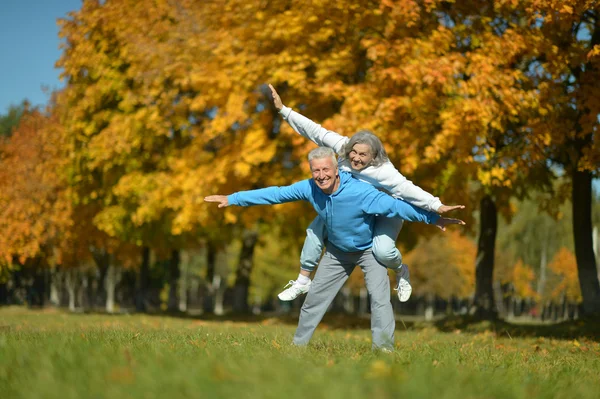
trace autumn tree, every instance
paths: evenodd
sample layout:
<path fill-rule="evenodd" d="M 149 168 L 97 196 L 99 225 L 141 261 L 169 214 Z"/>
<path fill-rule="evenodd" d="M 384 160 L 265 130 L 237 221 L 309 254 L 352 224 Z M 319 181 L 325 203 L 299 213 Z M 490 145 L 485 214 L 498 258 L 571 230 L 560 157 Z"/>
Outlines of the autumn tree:
<path fill-rule="evenodd" d="M 89 257 L 89 253 L 79 238 L 80 226 L 74 216 L 70 195 L 63 172 L 69 160 L 65 148 L 63 129 L 56 115 L 49 108 L 46 113 L 38 109 L 26 110 L 10 138 L 2 146 L 0 153 L 0 230 L 4 233 L 0 234 L 0 271 L 14 271 L 19 268 L 26 267 L 37 268 L 32 272 L 37 273 L 50 267 L 74 267 L 81 261 Z"/>
<path fill-rule="evenodd" d="M 543 20 L 540 29 L 544 35 L 537 45 L 538 57 L 531 74 L 536 81 L 540 92 L 540 103 L 544 105 L 542 116 L 531 123 L 533 128 L 544 133 L 545 141 L 536 145 L 544 145 L 546 157 L 561 166 L 570 178 L 574 241 L 580 287 L 583 298 L 583 309 L 586 314 L 600 313 L 600 285 L 598 281 L 597 267 L 593 251 L 591 215 L 592 189 L 592 178 L 598 175 L 600 160 L 600 142 L 598 138 L 598 115 L 600 111 L 600 103 L 595 94 L 599 89 L 600 65 L 600 7 L 597 2 L 580 0 L 565 2 L 550 0 L 532 2 L 529 9 L 532 19 Z"/>
<path fill-rule="evenodd" d="M 545 121 L 560 121 L 568 110 L 568 101 L 549 107 L 565 90 L 565 66 L 590 54 L 581 71 L 577 93 L 593 109 L 592 97 L 586 90 L 592 87 L 595 58 L 593 35 L 579 35 L 577 50 L 565 58 L 557 51 L 568 26 L 591 32 L 595 14 L 588 12 L 583 1 L 573 1 L 559 9 L 557 1 L 469 1 L 452 3 L 445 1 L 361 1 L 357 2 L 295 1 L 158 2 L 146 5 L 129 0 L 87 1 L 63 23 L 62 33 L 67 45 L 58 66 L 64 67 L 71 115 L 64 121 L 75 155 L 73 182 L 79 201 L 92 208 L 96 225 L 111 235 L 141 246 L 177 250 L 199 236 L 242 237 L 255 235 L 261 223 L 281 223 L 282 232 L 298 230 L 299 224 L 312 215 L 306 206 L 285 205 L 273 211 L 228 209 L 218 213 L 201 202 L 204 195 L 290 183 L 307 176 L 308 167 L 303 158 L 312 145 L 291 131 L 273 110 L 264 83 L 273 83 L 287 103 L 331 129 L 350 135 L 360 128 L 369 128 L 382 138 L 395 165 L 419 185 L 449 200 L 480 207 L 480 236 L 477 260 L 476 309 L 493 318 L 492 279 L 498 214 L 511 215 L 510 197 L 524 198 L 531 189 L 549 190 L 554 174 L 546 162 L 552 148 L 562 148 Z M 238 289 L 243 297 L 247 291 L 252 263 L 240 258 Z M 577 166 L 589 169 L 596 144 L 581 149 L 587 158 Z M 561 26 L 565 14 L 585 23 Z M 252 256 L 256 240 L 247 240 L 247 258 Z M 275 217 L 276 213 L 288 214 L 288 219 Z"/>
<path fill-rule="evenodd" d="M 553 273 L 551 285 L 547 295 L 552 301 L 561 302 L 565 300 L 569 302 L 578 303 L 582 301 L 581 291 L 578 276 L 577 262 L 574 253 L 566 248 L 562 247 L 552 259 L 548 266 Z"/>
<path fill-rule="evenodd" d="M 426 298 L 429 308 L 436 297 L 448 300 L 455 298 L 466 298 L 473 294 L 475 278 L 472 262 L 476 252 L 476 247 L 472 240 L 453 231 L 443 234 L 437 234 L 428 239 L 422 239 L 414 249 L 404 256 L 405 262 L 411 266 L 411 282 L 413 286 L 414 294 L 420 295 Z"/>
<path fill-rule="evenodd" d="M 18 124 L 23 112 L 29 108 L 29 105 L 27 101 L 23 101 L 20 105 L 10 105 L 7 110 L 5 114 L 0 115 L 0 137 L 4 136 L 6 137 L 11 135 L 13 130 Z"/>
<path fill-rule="evenodd" d="M 57 65 L 63 69 L 63 77 L 67 82 L 64 97 L 70 111 L 63 119 L 74 160 L 70 174 L 77 202 L 93 215 L 94 224 L 111 237 L 139 246 L 142 261 L 139 275 L 137 306 L 142 311 L 145 307 L 145 293 L 149 270 L 150 248 L 170 257 L 171 287 L 178 278 L 179 251 L 183 240 L 172 235 L 171 228 L 176 213 L 172 210 L 176 196 L 170 172 L 179 150 L 191 141 L 187 116 L 178 109 L 177 104 L 180 91 L 178 84 L 161 76 L 157 80 L 153 74 L 157 55 L 161 50 L 161 39 L 169 40 L 168 29 L 172 23 L 167 17 L 172 8 L 165 2 L 147 8 L 139 3 L 123 1 L 85 1 L 81 10 L 72 13 L 61 22 L 61 36 L 66 40 L 63 54 Z M 176 304 L 174 289 L 169 304 Z"/>

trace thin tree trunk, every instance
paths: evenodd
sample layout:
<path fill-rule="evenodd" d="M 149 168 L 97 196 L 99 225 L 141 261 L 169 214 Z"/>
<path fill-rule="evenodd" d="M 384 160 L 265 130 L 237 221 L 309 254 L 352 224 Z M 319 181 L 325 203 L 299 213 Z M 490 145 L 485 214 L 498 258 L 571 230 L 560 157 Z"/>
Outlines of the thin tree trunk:
<path fill-rule="evenodd" d="M 425 313 L 425 320 L 429 321 L 433 320 L 435 312 L 435 295 L 431 293 L 427 293 L 425 296 L 426 305 L 424 315 Z"/>
<path fill-rule="evenodd" d="M 575 170 L 573 173 L 572 204 L 573 216 L 573 227 L 575 250 L 579 280 L 583 301 L 583 311 L 585 316 L 591 316 L 600 314 L 600 287 L 595 257 L 593 249 L 591 204 L 592 194 L 592 177 L 590 172 L 586 171 L 579 171 Z"/>
<path fill-rule="evenodd" d="M 105 274 L 104 287 L 106 291 L 106 297 L 105 308 L 107 313 L 111 314 L 115 312 L 115 296 L 116 286 L 118 282 L 118 273 L 117 268 L 111 260 Z"/>
<path fill-rule="evenodd" d="M 351 289 L 348 287 L 343 287 L 341 291 L 343 299 L 343 308 L 345 313 L 349 314 L 353 314 L 354 312 L 354 301 L 353 301 Z"/>
<path fill-rule="evenodd" d="M 544 297 L 544 294 L 547 277 L 547 260 L 548 238 L 548 233 L 549 235 L 548 229 L 546 229 L 544 243 L 543 241 L 542 248 L 540 264 L 540 276 L 538 282 L 538 286 L 537 291 L 540 297 Z"/>
<path fill-rule="evenodd" d="M 359 304 L 359 315 L 362 315 L 367 314 L 369 306 L 368 301 L 368 292 L 366 288 L 362 287 L 361 286 L 359 295 L 360 299 Z"/>
<path fill-rule="evenodd" d="M 136 311 L 141 312 L 147 312 L 147 291 L 149 279 L 150 257 L 150 248 L 145 245 L 142 249 L 142 261 L 139 272 L 138 276 L 136 298 Z"/>
<path fill-rule="evenodd" d="M 61 280 L 62 276 L 62 272 L 55 268 L 51 271 L 50 284 L 50 303 L 54 306 L 60 306 L 60 293 L 62 290 L 62 284 Z"/>
<path fill-rule="evenodd" d="M 516 303 L 516 297 L 511 295 L 508 308 L 508 319 L 510 320 L 514 319 L 515 315 Z"/>
<path fill-rule="evenodd" d="M 219 275 L 215 274 L 213 278 L 212 285 L 214 292 L 214 307 L 213 311 L 215 315 L 224 315 L 224 290 L 221 286 L 221 278 Z"/>
<path fill-rule="evenodd" d="M 168 312 L 177 312 L 179 308 L 178 294 L 178 290 L 180 274 L 180 250 L 172 250 L 169 265 L 169 291 L 168 306 L 167 308 Z"/>
<path fill-rule="evenodd" d="M 82 310 L 88 309 L 89 305 L 88 300 L 90 296 L 86 295 L 89 291 L 89 279 L 85 272 L 83 272 L 80 275 L 79 283 L 80 282 L 79 286 L 77 290 L 77 298 L 78 298 L 77 302 Z"/>
<path fill-rule="evenodd" d="M 97 286 L 94 294 L 93 305 L 94 306 L 100 305 L 106 302 L 105 296 L 106 292 L 105 283 L 107 281 L 106 276 L 111 260 L 111 255 L 104 249 L 91 249 L 92 256 L 97 266 L 98 271 L 98 275 Z"/>
<path fill-rule="evenodd" d="M 181 312 L 187 312 L 188 304 L 188 296 L 189 274 L 189 256 L 187 252 L 182 252 L 181 256 L 180 265 L 181 276 L 179 282 L 179 301 L 178 310 Z"/>
<path fill-rule="evenodd" d="M 6 283 L 0 283 L 0 306 L 3 305 L 8 305 L 8 288 Z"/>
<path fill-rule="evenodd" d="M 215 273 L 217 254 L 217 246 L 213 242 L 209 240 L 206 246 L 206 259 L 207 263 L 206 282 L 206 293 L 203 299 L 203 311 L 206 313 L 213 313 L 215 306 Z"/>
<path fill-rule="evenodd" d="M 497 311 L 494 302 L 493 277 L 495 245 L 497 229 L 497 210 L 493 199 L 488 194 L 481 199 L 480 206 L 480 231 L 478 245 L 476 264 L 476 282 L 474 304 L 475 308 L 473 312 L 476 317 L 484 319 L 493 319 L 497 318 Z"/>
<path fill-rule="evenodd" d="M 596 261 L 596 265 L 598 270 L 598 277 L 600 281 L 600 266 L 599 268 L 600 260 L 600 244 L 598 238 L 599 238 L 599 234 L 598 227 L 594 226 L 592 235 L 593 249 Z"/>
<path fill-rule="evenodd" d="M 249 311 L 248 298 L 250 283 L 250 276 L 252 271 L 254 251 L 258 239 L 258 235 L 257 231 L 247 230 L 243 232 L 242 243 L 242 247 L 240 253 L 233 293 L 233 311 L 239 313 L 245 313 Z"/>
<path fill-rule="evenodd" d="M 74 312 L 76 309 L 76 287 L 77 281 L 76 272 L 73 268 L 67 271 L 66 282 L 66 286 L 68 293 L 69 303 L 68 307 L 70 312 Z"/>

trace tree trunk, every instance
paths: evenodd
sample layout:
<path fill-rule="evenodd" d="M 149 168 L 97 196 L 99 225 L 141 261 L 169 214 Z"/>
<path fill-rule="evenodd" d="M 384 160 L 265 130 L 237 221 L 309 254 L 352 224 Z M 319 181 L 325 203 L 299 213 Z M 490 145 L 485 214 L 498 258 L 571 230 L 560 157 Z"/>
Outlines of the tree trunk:
<path fill-rule="evenodd" d="M 364 315 L 368 313 L 369 304 L 368 297 L 368 291 L 365 287 L 361 287 L 359 297 L 360 295 L 359 308 L 359 315 Z"/>
<path fill-rule="evenodd" d="M 6 283 L 0 283 L 0 306 L 3 305 L 8 305 L 8 288 Z"/>
<path fill-rule="evenodd" d="M 75 269 L 71 269 L 67 271 L 66 282 L 66 286 L 68 293 L 68 300 L 69 298 L 68 305 L 69 311 L 74 312 L 76 309 L 76 290 L 77 278 Z"/>
<path fill-rule="evenodd" d="M 147 312 L 147 291 L 149 279 L 150 257 L 150 248 L 145 246 L 142 249 L 142 261 L 139 272 L 138 276 L 136 298 L 136 311 L 141 312 Z"/>
<path fill-rule="evenodd" d="M 573 216 L 573 227 L 575 250 L 579 280 L 583 301 L 583 310 L 584 316 L 591 316 L 600 314 L 600 287 L 595 257 L 593 249 L 591 204 L 592 202 L 592 176 L 590 172 L 586 171 L 579 171 L 575 170 L 573 173 L 572 204 Z"/>
<path fill-rule="evenodd" d="M 167 310 L 169 312 L 177 312 L 179 308 L 178 294 L 178 290 L 180 274 L 180 250 L 172 250 L 169 265 L 169 294 Z"/>
<path fill-rule="evenodd" d="M 91 249 L 92 256 L 97 266 L 98 272 L 98 276 L 96 289 L 94 295 L 93 306 L 101 305 L 107 301 L 105 297 L 107 290 L 105 286 L 105 282 L 107 281 L 106 275 L 111 261 L 111 255 L 104 249 L 99 250 L 97 249 Z"/>
<path fill-rule="evenodd" d="M 431 293 L 426 293 L 425 298 L 426 303 L 424 315 L 425 315 L 425 320 L 428 321 L 432 321 L 434 317 L 435 311 L 435 295 Z"/>
<path fill-rule="evenodd" d="M 513 320 L 515 316 L 516 312 L 515 313 L 516 305 L 516 298 L 515 296 L 511 296 L 510 299 L 510 304 L 508 307 L 508 318 L 509 320 Z"/>
<path fill-rule="evenodd" d="M 89 281 L 88 277 L 85 272 L 80 274 L 79 285 L 77 292 L 77 302 L 82 310 L 88 309 L 89 305 L 88 300 L 90 296 L 86 295 L 89 291 Z"/>
<path fill-rule="evenodd" d="M 349 287 L 343 287 L 341 291 L 343 299 L 343 308 L 345 313 L 349 314 L 353 314 L 354 312 L 354 303 L 351 290 Z"/>
<path fill-rule="evenodd" d="M 233 311 L 239 313 L 245 313 L 249 311 L 248 300 L 248 296 L 250 284 L 250 278 L 253 262 L 254 251 L 258 238 L 258 232 L 250 230 L 245 230 L 242 239 L 242 247 L 240 253 L 235 283 L 233 291 Z"/>
<path fill-rule="evenodd" d="M 548 237 L 548 228 L 545 233 L 545 238 L 542 247 L 541 257 L 540 264 L 540 275 L 538 281 L 538 286 L 537 291 L 540 296 L 544 298 L 544 294 L 547 277 L 547 259 Z"/>
<path fill-rule="evenodd" d="M 60 294 L 62 290 L 62 283 L 61 279 L 63 274 L 56 268 L 51 271 L 50 284 L 50 303 L 54 306 L 60 307 Z"/>
<path fill-rule="evenodd" d="M 212 310 L 215 315 L 224 315 L 224 293 L 225 289 L 221 287 L 221 277 L 218 275 L 214 275 L 213 282 L 212 280 L 212 285 L 214 293 L 214 307 Z"/>
<path fill-rule="evenodd" d="M 600 261 L 600 244 L 598 239 L 599 235 L 598 227 L 594 225 L 593 231 L 593 235 L 592 239 L 593 245 L 593 249 L 595 257 L 599 281 L 600 279 L 600 269 L 599 265 Z"/>
<path fill-rule="evenodd" d="M 118 272 L 116 266 L 111 261 L 105 274 L 104 287 L 106 291 L 106 296 L 105 309 L 107 313 L 111 314 L 115 312 L 115 296 L 116 286 L 118 282 Z"/>
<path fill-rule="evenodd" d="M 190 268 L 189 256 L 187 252 L 183 252 L 181 255 L 180 266 L 181 275 L 179 283 L 179 299 L 178 310 L 181 312 L 187 312 L 188 304 L 188 296 L 189 274 L 189 266 Z"/>
<path fill-rule="evenodd" d="M 497 229 L 497 210 L 493 199 L 488 194 L 481 199 L 480 206 L 480 232 L 478 242 L 476 265 L 476 282 L 474 304 L 474 310 L 472 310 L 476 317 L 484 319 L 493 319 L 497 318 L 497 311 L 494 302 L 493 277 L 495 244 Z"/>
<path fill-rule="evenodd" d="M 207 243 L 206 250 L 207 271 L 206 274 L 206 292 L 203 298 L 203 311 L 206 313 L 213 313 L 215 306 L 215 291 L 217 287 L 215 287 L 215 274 L 217 254 L 217 248 L 215 244 L 209 240 Z"/>

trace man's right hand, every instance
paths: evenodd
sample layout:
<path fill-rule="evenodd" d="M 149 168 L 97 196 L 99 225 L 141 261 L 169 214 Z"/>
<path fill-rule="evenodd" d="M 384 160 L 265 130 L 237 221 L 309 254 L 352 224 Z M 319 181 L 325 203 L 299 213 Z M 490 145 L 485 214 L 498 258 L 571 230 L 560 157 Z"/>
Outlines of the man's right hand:
<path fill-rule="evenodd" d="M 280 97 L 274 88 L 270 83 L 269 85 L 268 85 L 271 90 L 272 95 L 275 108 L 279 111 L 282 109 L 283 105 L 283 104 Z"/>
<path fill-rule="evenodd" d="M 458 225 L 463 225 L 467 224 L 463 221 L 459 219 L 440 217 L 434 225 L 435 225 L 443 231 L 446 231 L 446 226 L 455 224 Z"/>
<path fill-rule="evenodd" d="M 221 208 L 229 206 L 227 196 L 221 195 L 212 195 L 204 198 L 205 203 L 206 202 L 215 202 L 219 203 L 218 208 Z"/>

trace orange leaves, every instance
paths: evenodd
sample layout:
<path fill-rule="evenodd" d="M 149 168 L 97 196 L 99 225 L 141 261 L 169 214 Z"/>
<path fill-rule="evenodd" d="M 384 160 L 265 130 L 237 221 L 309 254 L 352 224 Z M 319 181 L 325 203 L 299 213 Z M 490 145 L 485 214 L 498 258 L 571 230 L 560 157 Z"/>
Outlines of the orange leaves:
<path fill-rule="evenodd" d="M 411 268 L 411 278 L 414 288 L 418 294 L 434 294 L 442 298 L 449 298 L 453 296 L 465 297 L 471 294 L 474 287 L 475 278 L 474 263 L 476 255 L 476 245 L 468 238 L 455 231 L 448 231 L 433 236 L 429 239 L 421 239 L 414 250 L 404 256 L 406 262 Z"/>
<path fill-rule="evenodd" d="M 564 247 L 562 247 L 554 257 L 548 266 L 549 269 L 554 273 L 557 280 L 555 281 L 554 288 L 550 295 L 552 299 L 558 299 L 563 296 L 570 301 L 581 302 L 582 298 L 578 276 L 577 264 L 575 256 L 571 251 Z"/>
<path fill-rule="evenodd" d="M 46 116 L 36 109 L 25 113 L 13 135 L 0 149 L 0 230 L 4 232 L 0 237 L 0 265 L 10 262 L 12 256 L 18 257 L 20 262 L 40 256 L 45 256 L 49 259 L 61 260 L 64 252 L 72 253 L 80 248 L 70 246 L 74 227 L 73 214 L 69 191 L 63 174 L 69 160 L 67 156 L 62 127 L 55 116 Z"/>
<path fill-rule="evenodd" d="M 515 295 L 520 298 L 529 298 L 538 299 L 539 295 L 532 286 L 536 281 L 536 276 L 531 266 L 524 264 L 520 258 L 515 265 L 510 268 L 508 275 L 504 276 L 503 283 L 512 283 L 515 291 Z"/>

